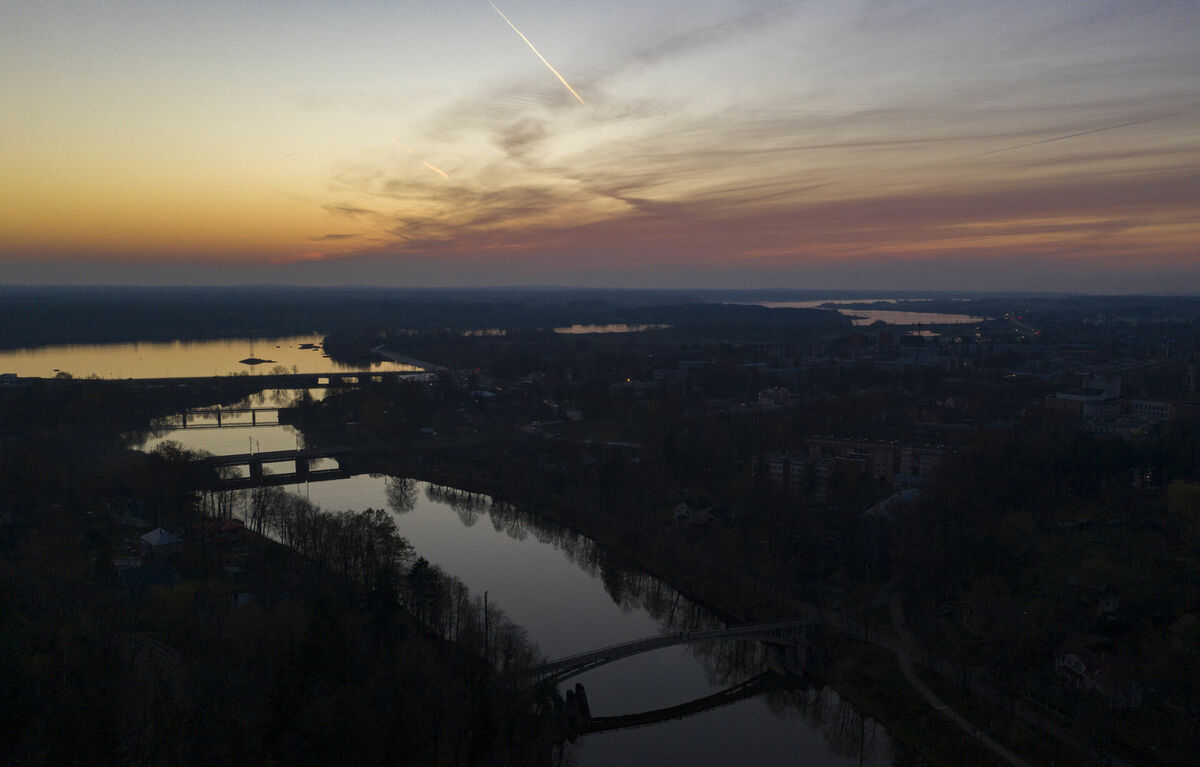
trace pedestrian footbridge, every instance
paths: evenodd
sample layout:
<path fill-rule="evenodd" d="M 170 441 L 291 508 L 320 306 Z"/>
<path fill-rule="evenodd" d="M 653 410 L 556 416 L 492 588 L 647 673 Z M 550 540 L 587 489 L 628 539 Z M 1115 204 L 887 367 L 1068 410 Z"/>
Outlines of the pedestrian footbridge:
<path fill-rule="evenodd" d="M 802 646 L 811 642 L 819 630 L 820 622 L 809 618 L 803 619 L 732 625 L 721 629 L 676 632 L 648 637 L 562 658 L 533 667 L 527 673 L 535 684 L 550 683 L 555 684 L 606 664 L 635 655 L 677 645 L 728 639 L 764 642 L 783 646 Z"/>

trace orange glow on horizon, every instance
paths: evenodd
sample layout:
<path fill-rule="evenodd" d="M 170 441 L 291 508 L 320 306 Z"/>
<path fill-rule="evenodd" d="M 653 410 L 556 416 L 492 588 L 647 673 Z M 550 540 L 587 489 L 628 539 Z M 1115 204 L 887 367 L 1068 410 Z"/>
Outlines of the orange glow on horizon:
<path fill-rule="evenodd" d="M 1200 55 L 1176 8 L 1094 8 L 1095 23 L 1078 25 L 1078 7 L 1056 0 L 1025 14 L 1001 5 L 923 14 L 919 24 L 893 6 L 873 8 L 869 25 L 855 4 L 785 4 L 749 11 L 732 4 L 555 4 L 527 0 L 517 16 L 576 85 L 578 92 L 492 0 L 488 3 L 511 31 L 506 33 L 481 7 L 377 5 L 304 4 L 274 13 L 207 5 L 190 26 L 167 6 L 115 0 L 109 4 L 18 4 L 0 12 L 0 40 L 12 65 L 0 97 L 0 279 L 31 280 L 69 263 L 162 263 L 172 278 L 194 279 L 183 264 L 262 267 L 254 279 L 290 278 L 394 270 L 398 279 L 533 281 L 690 279 L 690 267 L 763 275 L 772 268 L 844 265 L 848 281 L 865 263 L 992 264 L 998 274 L 1023 258 L 1058 263 L 1166 262 L 1200 279 L 1200 112 L 1194 74 Z M 551 81 L 510 38 L 514 32 L 554 76 Z M 314 39 L 328 46 L 328 56 L 312 56 Z"/>

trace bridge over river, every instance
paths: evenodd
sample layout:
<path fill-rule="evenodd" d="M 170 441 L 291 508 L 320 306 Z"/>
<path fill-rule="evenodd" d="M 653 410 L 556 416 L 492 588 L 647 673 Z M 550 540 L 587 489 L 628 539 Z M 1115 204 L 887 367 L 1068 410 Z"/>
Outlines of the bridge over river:
<path fill-rule="evenodd" d="M 240 374 L 204 376 L 98 379 L 106 383 L 117 383 L 140 387 L 203 387 L 233 384 L 250 384 L 261 389 L 338 388 L 399 381 L 409 379 L 424 380 L 432 376 L 428 370 L 410 371 L 351 371 L 310 373 L 254 374 L 248 375 Z M 53 383 L 57 385 L 84 384 L 97 384 L 95 379 L 77 378 L 66 379 L 31 377 L 18 377 L 11 381 L 11 385 L 25 385 L 38 382 Z"/>
<path fill-rule="evenodd" d="M 185 429 L 234 428 L 243 428 L 281 425 L 278 417 L 281 407 L 270 407 L 193 408 L 179 411 L 180 428 Z M 260 414 L 275 413 L 275 420 L 259 420 Z M 240 420 L 234 417 L 249 415 L 250 421 Z"/>
<path fill-rule="evenodd" d="M 229 490 L 347 478 L 353 473 L 342 465 L 342 460 L 349 456 L 365 454 L 367 450 L 360 447 L 320 447 L 291 450 L 269 451 L 218 456 L 208 456 L 194 461 L 191 465 L 201 470 L 243 466 L 248 467 L 248 477 L 222 477 L 216 472 L 204 472 L 208 481 L 202 482 L 204 489 Z M 293 462 L 294 472 L 278 474 L 264 473 L 264 464 Z M 336 468 L 311 470 L 310 463 L 321 459 L 332 459 L 338 463 Z"/>
<path fill-rule="evenodd" d="M 551 683 L 556 684 L 595 668 L 631 656 L 672 646 L 700 642 L 729 639 L 756 641 L 794 647 L 805 646 L 813 640 L 820 628 L 821 622 L 808 618 L 736 625 L 720 629 L 697 631 L 684 631 L 648 637 L 562 658 L 531 668 L 526 674 L 535 678 L 537 684 Z"/>

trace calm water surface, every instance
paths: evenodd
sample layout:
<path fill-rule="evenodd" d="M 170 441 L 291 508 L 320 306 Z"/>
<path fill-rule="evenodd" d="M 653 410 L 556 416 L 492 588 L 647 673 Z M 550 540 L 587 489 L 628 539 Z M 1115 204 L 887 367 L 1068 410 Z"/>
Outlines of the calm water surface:
<path fill-rule="evenodd" d="M 460 579 L 476 596 L 485 592 L 551 658 L 661 633 L 721 626 L 716 617 L 663 582 L 637 570 L 583 536 L 513 509 L 493 507 L 484 498 L 467 499 L 425 483 L 416 483 L 410 510 L 389 507 L 387 477 L 364 475 L 345 479 L 288 487 L 326 509 L 392 508 L 400 530 L 418 553 Z M 830 690 L 800 689 L 770 693 L 687 718 L 651 726 L 581 737 L 569 750 L 570 763 L 582 765 L 790 765 L 837 766 L 890 764 L 893 746 L 884 729 L 859 714 Z M 719 642 L 660 650 L 609 664 L 568 681 L 584 684 L 594 716 L 638 713 L 679 704 L 728 688 L 762 671 L 761 651 L 755 643 Z M 219 454 L 292 448 L 303 441 L 293 428 L 275 425 L 249 428 L 173 429 L 146 440 L 146 450 L 166 439 Z"/>
<path fill-rule="evenodd" d="M 576 335 L 585 334 L 629 333 L 665 329 L 671 326 L 666 324 L 636 324 L 616 323 L 614 324 L 577 324 L 554 328 L 554 333 Z"/>
<path fill-rule="evenodd" d="M 833 308 L 840 313 L 852 317 L 854 326 L 866 326 L 878 321 L 898 325 L 906 325 L 963 324 L 979 322 L 984 318 L 963 314 L 958 314 L 851 308 Z M 820 308 L 824 306 L 882 301 L 894 303 L 897 299 L 836 299 L 832 300 L 761 302 L 759 305 L 769 308 Z"/>
<path fill-rule="evenodd" d="M 32 377 L 52 377 L 61 370 L 79 378 L 94 375 L 104 378 L 146 378 L 216 376 L 236 373 L 265 374 L 282 365 L 288 372 L 309 373 L 333 372 L 362 368 L 343 366 L 323 356 L 319 335 L 268 339 L 226 339 L 194 342 L 142 343 L 57 346 L 0 351 L 0 372 Z M 383 372 L 417 372 L 420 368 L 400 363 L 380 361 L 371 364 L 371 369 Z M 268 361 L 250 366 L 239 361 L 254 357 Z M 313 344 L 319 348 L 301 349 L 304 344 Z"/>

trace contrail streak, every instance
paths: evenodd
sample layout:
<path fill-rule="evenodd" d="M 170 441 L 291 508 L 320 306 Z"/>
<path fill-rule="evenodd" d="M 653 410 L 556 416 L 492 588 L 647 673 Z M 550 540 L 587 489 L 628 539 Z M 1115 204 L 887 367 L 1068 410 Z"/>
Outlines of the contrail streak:
<path fill-rule="evenodd" d="M 422 164 L 431 170 L 437 173 L 446 178 L 448 178 L 448 174 L 446 172 L 426 161 L 422 161 Z"/>
<path fill-rule="evenodd" d="M 447 173 L 441 169 L 424 160 L 421 160 L 422 164 L 429 169 L 439 174 L 445 178 L 449 177 Z M 415 153 L 415 150 L 408 146 L 400 142 L 395 137 L 391 137 L 391 141 L 397 146 L 410 153 Z"/>
<path fill-rule="evenodd" d="M 539 58 L 542 62 L 558 79 L 575 98 L 581 103 L 585 103 L 581 96 L 577 93 L 563 77 L 545 58 L 528 39 L 500 10 L 494 3 L 489 0 L 489 4 L 521 38 Z"/>
<path fill-rule="evenodd" d="M 1178 116 L 1187 112 L 1182 111 L 1169 114 L 1161 115 L 1073 133 L 988 151 L 965 156 L 957 159 L 963 160 L 976 158 L 1040 145 L 1122 128 L 1156 121 Z"/>

